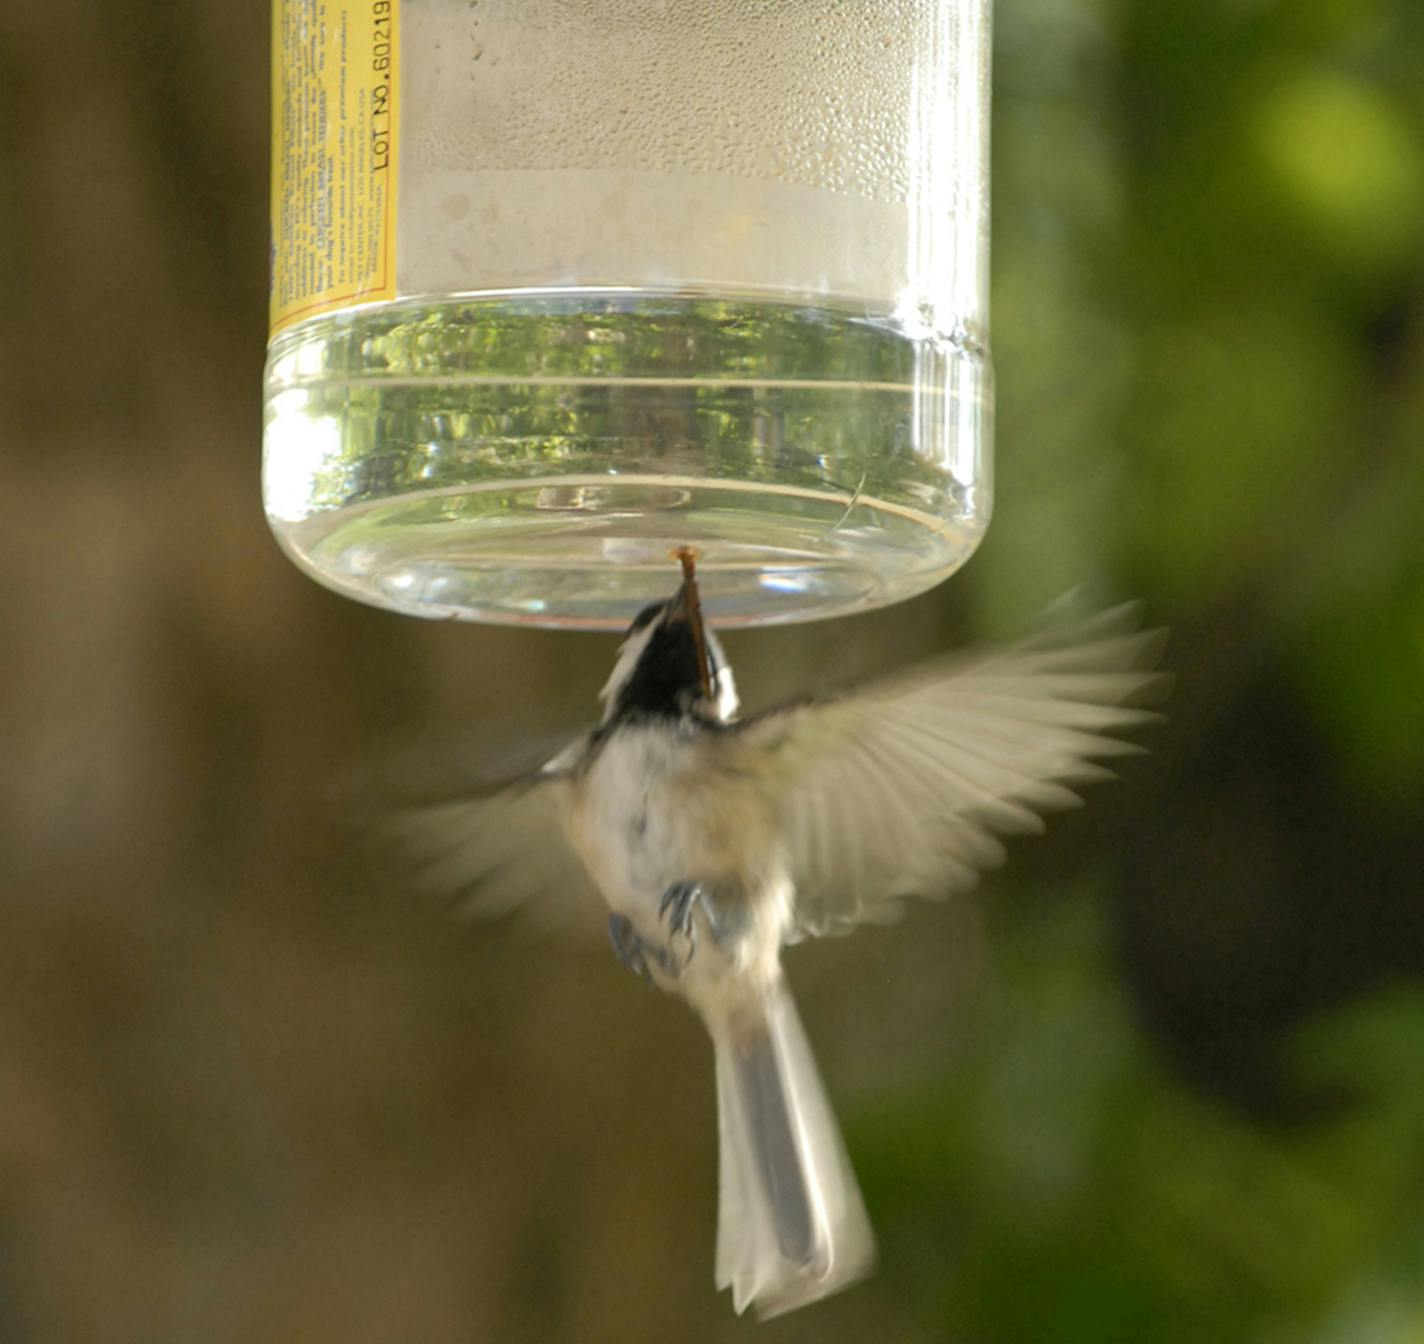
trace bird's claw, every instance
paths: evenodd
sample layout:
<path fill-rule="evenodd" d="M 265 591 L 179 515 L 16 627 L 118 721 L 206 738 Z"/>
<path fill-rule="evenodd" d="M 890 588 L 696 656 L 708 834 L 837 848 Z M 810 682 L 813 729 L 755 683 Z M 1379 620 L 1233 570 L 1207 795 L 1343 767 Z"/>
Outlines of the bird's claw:
<path fill-rule="evenodd" d="M 623 965 L 650 985 L 655 983 L 649 964 L 650 957 L 667 976 L 675 978 L 680 968 L 666 949 L 646 941 L 637 933 L 631 920 L 624 915 L 615 913 L 609 916 L 608 930 L 613 949 Z"/>
<path fill-rule="evenodd" d="M 609 916 L 608 929 L 611 943 L 616 954 L 625 967 L 632 971 L 649 984 L 653 983 L 646 956 L 646 946 L 636 933 L 631 921 L 626 916 L 616 913 Z"/>
<path fill-rule="evenodd" d="M 697 912 L 701 911 L 714 941 L 721 945 L 737 922 L 728 920 L 722 902 L 714 900 L 706 885 L 695 881 L 680 881 L 667 888 L 659 903 L 659 919 L 666 922 L 669 940 L 668 947 L 640 936 L 629 917 L 616 913 L 610 915 L 608 925 L 610 940 L 616 954 L 625 966 L 650 984 L 654 983 L 651 962 L 669 979 L 676 980 L 694 957 L 698 942 Z M 685 944 L 686 954 L 679 959 L 670 941 L 678 938 Z"/>
<path fill-rule="evenodd" d="M 659 906 L 659 916 L 666 919 L 670 934 L 682 936 L 689 944 L 689 960 L 696 945 L 696 931 L 695 916 L 697 908 L 704 900 L 704 892 L 701 884 L 690 881 L 682 881 L 672 885 L 665 891 Z"/>
<path fill-rule="evenodd" d="M 670 936 L 681 936 L 688 946 L 686 961 L 690 961 L 696 949 L 699 933 L 697 916 L 699 911 L 713 942 L 725 951 L 743 935 L 747 925 L 747 912 L 744 904 L 725 888 L 697 881 L 685 880 L 674 884 L 665 891 L 660 901 L 659 916 L 666 920 Z"/>

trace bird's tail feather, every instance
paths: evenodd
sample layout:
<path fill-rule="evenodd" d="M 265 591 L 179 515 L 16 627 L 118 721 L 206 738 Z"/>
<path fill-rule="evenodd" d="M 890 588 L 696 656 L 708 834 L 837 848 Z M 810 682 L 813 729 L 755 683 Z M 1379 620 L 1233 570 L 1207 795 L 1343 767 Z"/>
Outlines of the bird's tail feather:
<path fill-rule="evenodd" d="M 716 1277 L 718 1288 L 731 1287 L 736 1311 L 753 1302 L 764 1319 L 838 1291 L 868 1273 L 875 1260 L 874 1240 L 861 1197 L 795 1007 L 780 978 L 754 1008 L 709 1024 L 715 1045 L 721 1155 Z"/>

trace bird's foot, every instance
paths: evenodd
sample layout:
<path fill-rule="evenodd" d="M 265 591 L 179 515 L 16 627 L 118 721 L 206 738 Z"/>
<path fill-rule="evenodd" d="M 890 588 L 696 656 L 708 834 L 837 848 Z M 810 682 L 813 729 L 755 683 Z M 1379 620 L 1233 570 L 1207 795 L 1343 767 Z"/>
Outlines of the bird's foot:
<path fill-rule="evenodd" d="M 687 961 L 691 959 L 697 945 L 698 929 L 696 915 L 701 910 L 707 928 L 716 944 L 724 948 L 729 940 L 741 931 L 745 923 L 745 906 L 735 899 L 726 899 L 713 888 L 704 883 L 693 881 L 682 881 L 669 886 L 660 900 L 659 915 L 666 920 L 671 937 L 680 936 L 688 945 Z"/>
<path fill-rule="evenodd" d="M 609 916 L 608 929 L 611 943 L 616 954 L 624 965 L 650 985 L 654 983 L 649 961 L 654 961 L 665 974 L 675 978 L 680 969 L 666 949 L 646 941 L 636 931 L 630 918 L 616 913 Z"/>
<path fill-rule="evenodd" d="M 670 886 L 664 893 L 659 906 L 659 917 L 666 919 L 670 935 L 680 936 L 689 944 L 688 957 L 689 961 L 696 947 L 697 935 L 695 916 L 699 904 L 707 908 L 704 889 L 701 884 L 690 881 L 681 881 Z"/>
<path fill-rule="evenodd" d="M 744 925 L 744 914 L 736 902 L 720 900 L 705 884 L 693 881 L 682 881 L 669 886 L 659 902 L 659 918 L 665 922 L 668 930 L 668 946 L 649 940 L 639 934 L 629 917 L 616 913 L 610 915 L 608 925 L 609 937 L 615 952 L 625 966 L 650 984 L 654 983 L 653 966 L 669 979 L 676 980 L 691 961 L 697 949 L 699 933 L 699 910 L 715 944 L 721 947 Z M 679 941 L 686 953 L 679 957 L 674 948 Z"/>

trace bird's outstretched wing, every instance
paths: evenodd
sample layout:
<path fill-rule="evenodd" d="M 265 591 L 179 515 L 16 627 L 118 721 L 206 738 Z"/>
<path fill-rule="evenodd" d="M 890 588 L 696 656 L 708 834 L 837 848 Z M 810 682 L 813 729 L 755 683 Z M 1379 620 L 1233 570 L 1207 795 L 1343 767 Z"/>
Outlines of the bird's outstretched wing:
<path fill-rule="evenodd" d="M 606 911 L 585 868 L 569 842 L 562 822 L 571 786 L 567 766 L 577 752 L 577 745 L 543 766 L 444 803 L 404 809 L 393 816 L 387 831 L 417 887 L 449 902 L 457 912 L 472 918 L 498 918 L 518 911 L 522 921 L 540 930 L 566 927 L 583 922 L 596 929 Z"/>
<path fill-rule="evenodd" d="M 1073 787 L 1114 776 L 1093 760 L 1142 750 L 1118 735 L 1159 717 L 1141 706 L 1164 696 L 1169 678 L 1154 670 L 1165 643 L 1165 631 L 1141 630 L 1137 606 L 1127 604 L 1044 632 L 1017 644 L 946 657 L 858 689 L 845 697 L 791 706 L 746 721 L 740 730 L 748 746 L 768 753 L 768 783 L 780 809 L 797 895 L 792 938 L 841 932 L 860 922 L 889 922 L 905 896 L 941 897 L 971 888 L 981 870 L 1003 862 L 1001 836 L 1043 830 L 1042 813 L 1078 805 Z"/>

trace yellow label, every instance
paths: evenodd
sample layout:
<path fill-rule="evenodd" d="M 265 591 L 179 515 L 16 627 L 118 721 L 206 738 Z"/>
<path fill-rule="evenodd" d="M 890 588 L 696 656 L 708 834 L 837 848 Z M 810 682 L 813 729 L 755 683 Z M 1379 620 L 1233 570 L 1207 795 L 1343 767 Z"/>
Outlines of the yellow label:
<path fill-rule="evenodd" d="M 394 296 L 398 133 L 398 0 L 273 0 L 272 189 L 270 276 L 270 322 L 272 332 L 311 315 Z"/>

